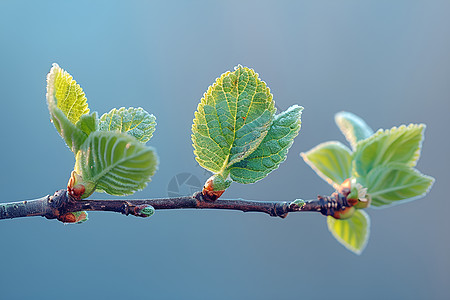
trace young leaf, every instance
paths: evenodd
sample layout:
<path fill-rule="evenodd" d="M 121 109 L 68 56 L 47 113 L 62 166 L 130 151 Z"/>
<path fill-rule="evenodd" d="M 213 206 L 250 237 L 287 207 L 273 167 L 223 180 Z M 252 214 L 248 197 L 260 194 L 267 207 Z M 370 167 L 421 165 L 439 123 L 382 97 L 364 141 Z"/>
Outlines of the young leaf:
<path fill-rule="evenodd" d="M 82 115 L 89 113 L 89 110 L 86 97 L 81 87 L 76 82 L 69 73 L 62 69 L 55 63 L 54 63 L 47 77 L 47 99 L 49 107 L 54 106 L 58 107 L 65 115 L 71 123 L 76 124 Z"/>
<path fill-rule="evenodd" d="M 292 146 L 294 138 L 297 136 L 301 126 L 301 115 L 303 107 L 294 105 L 287 110 L 275 116 L 274 120 L 267 134 L 257 149 L 247 157 L 229 167 L 231 180 L 241 183 L 253 183 L 267 176 L 269 173 L 278 168 L 279 164 L 285 161 L 289 148 Z"/>
<path fill-rule="evenodd" d="M 156 119 L 154 115 L 150 114 L 141 108 L 135 108 L 131 107 L 127 109 L 123 107 L 118 110 L 114 108 L 108 113 L 103 114 L 100 119 L 99 126 L 99 130 L 106 131 L 116 131 L 128 134 L 135 137 L 135 138 L 145 144 L 151 138 L 156 126 Z"/>
<path fill-rule="evenodd" d="M 335 114 L 335 122 L 350 144 L 353 150 L 355 150 L 357 142 L 368 138 L 375 132 L 368 126 L 364 120 L 352 113 L 343 111 Z"/>
<path fill-rule="evenodd" d="M 327 221 L 328 229 L 337 240 L 344 246 L 349 250 L 356 254 L 360 255 L 366 246 L 369 237 L 370 231 L 370 221 L 369 217 L 365 211 L 361 210 L 356 210 L 352 217 L 345 219 L 336 219 L 331 216 L 327 216 Z"/>
<path fill-rule="evenodd" d="M 332 141 L 320 144 L 309 151 L 305 153 L 300 154 L 306 163 L 324 180 L 331 185 L 338 185 L 343 184 L 344 180 L 351 177 L 352 167 L 352 154 L 351 150 L 341 143 L 336 141 Z"/>
<path fill-rule="evenodd" d="M 97 131 L 98 129 L 98 121 L 97 114 L 98 113 L 94 112 L 90 114 L 86 114 L 81 116 L 79 121 L 76 123 L 76 127 L 83 131 L 86 135 L 86 137 L 92 132 Z"/>
<path fill-rule="evenodd" d="M 239 65 L 233 72 L 227 72 L 220 76 L 213 85 L 209 87 L 197 108 L 192 129 L 192 140 L 196 159 L 202 167 L 214 173 L 220 173 L 230 166 L 251 154 L 259 145 L 266 135 L 272 122 L 275 111 L 273 99 L 269 89 L 253 70 Z"/>
<path fill-rule="evenodd" d="M 70 122 L 64 114 L 59 108 L 53 108 L 50 112 L 53 124 L 61 136 L 65 141 L 67 145 L 72 151 L 75 155 L 77 153 L 81 146 L 87 138 L 87 134 L 79 127 Z"/>
<path fill-rule="evenodd" d="M 51 118 L 57 130 L 71 150 L 76 153 L 87 136 L 85 132 L 79 128 L 75 126 L 82 116 L 89 113 L 89 110 L 85 95 L 81 88 L 72 77 L 72 76 L 62 69 L 56 64 L 54 64 L 47 76 L 47 102 Z"/>
<path fill-rule="evenodd" d="M 105 192 L 112 195 L 128 195 L 144 188 L 157 169 L 158 161 L 155 151 L 150 147 L 144 145 L 133 137 L 122 133 L 114 132 L 97 131 L 90 134 L 81 148 L 76 157 L 75 172 L 82 177 L 83 181 L 92 183 L 96 186 L 96 190 Z"/>
<path fill-rule="evenodd" d="M 371 170 L 363 180 L 363 185 L 368 188 L 368 193 L 371 197 L 372 201 L 371 204 L 376 207 L 398 204 L 418 199 L 424 196 L 429 190 L 434 182 L 433 178 L 422 174 L 418 171 L 401 163 L 390 163 L 390 164 L 378 166 Z"/>
<path fill-rule="evenodd" d="M 405 164 L 414 168 L 418 159 L 419 159 L 425 124 L 411 124 L 408 126 L 403 125 L 399 127 L 394 127 L 389 130 L 380 130 L 370 137 L 357 143 L 357 147 L 354 155 L 356 174 L 364 178 L 375 166 L 385 165 L 391 162 L 396 162 Z"/>

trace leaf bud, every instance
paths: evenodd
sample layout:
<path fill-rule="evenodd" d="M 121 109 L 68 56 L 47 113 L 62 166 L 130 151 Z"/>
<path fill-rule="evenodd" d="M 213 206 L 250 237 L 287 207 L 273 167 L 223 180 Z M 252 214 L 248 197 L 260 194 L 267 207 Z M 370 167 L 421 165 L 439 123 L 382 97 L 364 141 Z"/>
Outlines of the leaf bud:
<path fill-rule="evenodd" d="M 204 195 L 207 200 L 213 201 L 217 199 L 224 193 L 225 189 L 229 187 L 231 183 L 231 180 L 227 179 L 224 178 L 222 174 L 215 174 L 212 176 L 206 181 L 202 191 L 203 197 Z"/>

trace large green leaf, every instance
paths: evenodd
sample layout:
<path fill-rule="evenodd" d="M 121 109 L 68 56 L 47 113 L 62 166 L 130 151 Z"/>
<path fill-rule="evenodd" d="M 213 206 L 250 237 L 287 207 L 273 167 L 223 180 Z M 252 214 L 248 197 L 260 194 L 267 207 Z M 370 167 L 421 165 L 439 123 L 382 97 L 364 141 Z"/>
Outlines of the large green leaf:
<path fill-rule="evenodd" d="M 127 195 L 144 188 L 157 169 L 158 159 L 153 148 L 146 146 L 133 137 L 123 133 L 103 131 L 97 131 L 90 134 L 77 154 L 76 159 L 75 172 L 82 177 L 84 181 L 92 183 L 96 186 L 96 190 L 105 192 L 114 195 Z"/>
<path fill-rule="evenodd" d="M 376 207 L 398 204 L 418 199 L 424 196 L 430 189 L 434 181 L 432 177 L 421 174 L 421 173 L 413 168 L 400 163 L 390 163 L 390 164 L 378 166 L 371 170 L 366 177 L 362 180 L 362 184 L 368 188 L 368 193 L 371 197 L 372 201 L 371 204 Z"/>
<path fill-rule="evenodd" d="M 370 233 L 370 220 L 368 215 L 362 210 L 357 210 L 350 218 L 346 219 L 336 219 L 331 216 L 327 216 L 327 221 L 328 229 L 337 240 L 344 246 L 348 249 L 356 254 L 361 254 L 365 247 L 368 241 Z"/>
<path fill-rule="evenodd" d="M 351 150 L 341 143 L 336 141 L 331 141 L 320 144 L 312 149 L 305 153 L 300 153 L 305 162 L 324 180 L 331 185 L 340 185 L 346 179 L 351 177 L 352 167 L 352 154 Z"/>
<path fill-rule="evenodd" d="M 335 121 L 341 131 L 344 135 L 351 146 L 353 150 L 355 150 L 357 142 L 368 138 L 374 133 L 372 129 L 368 126 L 364 120 L 352 113 L 343 111 L 335 114 Z"/>
<path fill-rule="evenodd" d="M 275 118 L 270 128 L 268 133 L 256 150 L 247 157 L 229 167 L 231 178 L 235 181 L 241 183 L 253 183 L 267 176 L 272 171 L 278 168 L 279 164 L 286 159 L 288 151 L 292 144 L 295 137 L 297 136 L 301 126 L 301 115 L 303 107 L 295 105 L 287 110 L 275 116 Z"/>
<path fill-rule="evenodd" d="M 60 135 L 61 135 L 70 149 L 76 153 L 81 145 L 87 137 L 86 133 L 81 127 L 76 125 L 84 115 L 88 114 L 89 110 L 85 95 L 81 88 L 72 77 L 72 76 L 58 66 L 54 63 L 47 77 L 47 102 L 52 121 Z"/>
<path fill-rule="evenodd" d="M 127 109 L 123 107 L 118 110 L 114 108 L 108 113 L 103 114 L 100 119 L 99 126 L 99 130 L 108 131 L 116 131 L 126 133 L 145 143 L 151 138 L 156 126 L 156 119 L 154 115 L 150 114 L 141 108 L 135 108 L 131 107 Z"/>
<path fill-rule="evenodd" d="M 275 111 L 273 99 L 269 89 L 253 70 L 239 65 L 233 72 L 227 72 L 220 76 L 213 85 L 209 87 L 197 108 L 192 129 L 192 140 L 196 159 L 202 167 L 215 173 L 222 173 L 230 166 L 250 155 L 259 145 L 266 135 L 272 123 Z"/>
<path fill-rule="evenodd" d="M 414 168 L 418 159 L 419 159 L 425 124 L 411 124 L 408 126 L 403 125 L 399 127 L 394 127 L 389 130 L 380 130 L 370 137 L 357 143 L 357 147 L 354 155 L 355 165 L 355 169 L 358 176 L 364 177 L 374 168 L 381 165 L 385 165 L 391 162 L 396 162 L 405 164 Z"/>

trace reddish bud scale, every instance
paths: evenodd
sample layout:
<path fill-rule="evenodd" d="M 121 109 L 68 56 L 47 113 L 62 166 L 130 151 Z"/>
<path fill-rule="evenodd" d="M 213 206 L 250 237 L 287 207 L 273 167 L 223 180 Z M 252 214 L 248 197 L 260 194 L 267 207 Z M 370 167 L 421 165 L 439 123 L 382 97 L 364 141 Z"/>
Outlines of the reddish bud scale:
<path fill-rule="evenodd" d="M 345 209 L 338 211 L 335 212 L 333 216 L 336 219 L 345 219 L 349 218 L 354 214 L 355 210 L 356 209 L 352 206 L 353 207 L 346 207 Z"/>
<path fill-rule="evenodd" d="M 62 222 L 65 223 L 76 223 L 77 221 L 76 217 L 71 213 L 65 213 L 67 214 L 60 215 L 57 219 Z"/>
<path fill-rule="evenodd" d="M 218 199 L 224 192 L 225 191 L 209 191 L 204 189 L 203 188 L 202 193 L 207 199 L 207 200 L 214 201 Z"/>
<path fill-rule="evenodd" d="M 348 198 L 347 199 L 348 203 L 352 206 L 356 205 L 358 203 L 358 199 Z"/>
<path fill-rule="evenodd" d="M 77 212 L 71 212 L 61 215 L 57 218 L 58 220 L 64 223 L 81 223 L 87 221 L 87 213 L 84 211 L 81 211 Z"/>
<path fill-rule="evenodd" d="M 350 195 L 351 191 L 351 182 L 350 178 L 347 178 L 339 187 L 338 192 L 343 195 L 347 196 Z M 356 205 L 358 203 L 358 199 L 352 198 L 347 198 L 348 203 L 352 206 Z"/>
<path fill-rule="evenodd" d="M 72 187 L 68 186 L 68 191 L 69 195 L 78 200 L 80 200 L 82 196 L 85 192 L 85 188 L 84 185 L 80 184 L 75 185 L 77 186 Z"/>
<path fill-rule="evenodd" d="M 345 219 L 349 218 L 354 214 L 355 210 L 353 206 L 357 204 L 358 203 L 358 199 L 351 198 L 347 198 L 347 200 L 350 206 L 345 208 L 345 209 L 338 211 L 336 211 L 332 216 L 336 219 Z M 347 197 L 351 192 L 351 182 L 350 178 L 348 178 L 340 185 L 338 189 L 337 189 L 339 193 Z"/>
<path fill-rule="evenodd" d="M 212 177 L 208 179 L 205 184 L 202 191 L 203 196 L 205 196 L 206 200 L 214 201 L 218 199 L 224 192 L 224 190 L 218 191 L 214 191 L 213 181 L 213 177 Z"/>

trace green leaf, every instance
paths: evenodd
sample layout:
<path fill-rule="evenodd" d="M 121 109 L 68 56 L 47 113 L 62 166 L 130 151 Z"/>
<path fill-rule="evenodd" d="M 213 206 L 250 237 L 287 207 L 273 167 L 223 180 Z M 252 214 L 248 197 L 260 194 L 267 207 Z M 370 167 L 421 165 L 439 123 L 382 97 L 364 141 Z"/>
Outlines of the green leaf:
<path fill-rule="evenodd" d="M 55 127 L 61 136 L 65 141 L 67 145 L 72 151 L 74 154 L 77 153 L 81 146 L 87 138 L 87 134 L 81 129 L 75 125 L 70 122 L 64 114 L 59 108 L 55 108 L 50 112 L 52 119 L 52 121 Z"/>
<path fill-rule="evenodd" d="M 146 146 L 133 137 L 122 133 L 114 132 L 97 131 L 90 134 L 81 148 L 76 157 L 75 172 L 81 176 L 84 181 L 90 182 L 96 185 L 96 190 L 104 192 L 113 195 L 128 195 L 144 188 L 156 171 L 158 163 L 158 159 L 153 148 Z"/>
<path fill-rule="evenodd" d="M 267 134 L 257 149 L 247 157 L 229 167 L 231 179 L 237 182 L 246 184 L 255 182 L 267 176 L 269 173 L 278 168 L 279 164 L 285 161 L 289 148 L 292 146 L 294 138 L 297 136 L 301 126 L 301 115 L 303 107 L 294 105 L 287 110 L 275 116 L 275 118 Z"/>
<path fill-rule="evenodd" d="M 344 246 L 349 250 L 356 254 L 360 255 L 364 249 L 368 241 L 369 236 L 370 232 L 370 221 L 369 217 L 365 211 L 361 210 L 356 210 L 352 217 L 345 219 L 336 219 L 331 216 L 327 216 L 327 221 L 328 229 L 337 240 Z"/>
<path fill-rule="evenodd" d="M 116 131 L 129 134 L 145 144 L 151 138 L 156 126 L 156 119 L 154 115 L 150 114 L 141 108 L 135 108 L 131 107 L 127 109 L 123 107 L 118 110 L 114 108 L 108 113 L 103 114 L 100 119 L 99 126 L 99 130 L 106 131 Z"/>
<path fill-rule="evenodd" d="M 351 150 L 341 143 L 336 141 L 331 141 L 320 144 L 309 151 L 305 153 L 300 154 L 306 163 L 324 180 L 331 185 L 340 185 L 346 179 L 351 177 L 352 167 L 352 154 Z"/>
<path fill-rule="evenodd" d="M 368 138 L 375 132 L 368 126 L 364 120 L 354 114 L 347 112 L 343 111 L 335 114 L 335 122 L 350 144 L 353 150 L 355 150 L 357 142 Z"/>
<path fill-rule="evenodd" d="M 89 110 L 86 97 L 81 87 L 76 82 L 69 73 L 62 69 L 55 63 L 51 69 L 47 77 L 47 99 L 50 110 L 54 107 L 58 107 L 72 124 L 76 124 L 82 115 L 89 113 Z"/>
<path fill-rule="evenodd" d="M 86 137 L 92 132 L 97 131 L 98 129 L 98 121 L 97 114 L 98 113 L 94 112 L 90 114 L 86 114 L 81 116 L 79 121 L 76 123 L 76 127 L 83 131 L 86 135 Z"/>
<path fill-rule="evenodd" d="M 213 85 L 209 87 L 197 108 L 192 129 L 192 140 L 197 162 L 204 168 L 215 173 L 220 173 L 230 166 L 250 155 L 259 145 L 266 135 L 271 125 L 275 111 L 273 99 L 269 89 L 253 70 L 239 65 L 234 72 L 227 72 L 220 76 Z"/>
<path fill-rule="evenodd" d="M 414 167 L 419 159 L 425 124 L 411 124 L 408 126 L 403 125 L 399 127 L 394 127 L 389 130 L 380 130 L 370 137 L 357 143 L 356 151 L 354 155 L 355 165 L 355 169 L 358 176 L 364 177 L 375 167 L 393 162 L 403 163 L 409 166 Z"/>
<path fill-rule="evenodd" d="M 89 113 L 88 107 L 84 93 L 80 86 L 73 80 L 72 76 L 55 64 L 54 63 L 47 77 L 47 102 L 52 121 L 58 132 L 72 151 L 76 153 L 87 137 L 85 123 L 86 119 L 82 118 Z M 81 126 L 75 126 L 81 120 Z"/>
<path fill-rule="evenodd" d="M 414 168 L 398 163 L 389 163 L 391 164 L 378 166 L 371 170 L 366 177 L 362 180 L 362 184 L 368 188 L 368 193 L 372 198 L 371 204 L 376 207 L 385 206 L 402 203 L 418 199 L 424 196 L 430 189 L 434 181 L 434 178 L 422 174 Z"/>

